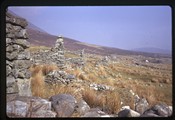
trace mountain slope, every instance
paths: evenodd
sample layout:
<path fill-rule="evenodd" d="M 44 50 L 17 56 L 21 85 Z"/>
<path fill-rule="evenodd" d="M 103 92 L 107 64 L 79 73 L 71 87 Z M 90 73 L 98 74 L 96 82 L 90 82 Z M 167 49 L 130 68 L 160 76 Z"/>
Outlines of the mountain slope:
<path fill-rule="evenodd" d="M 151 53 L 160 53 L 167 54 L 171 54 L 171 51 L 158 48 L 148 47 L 144 47 L 146 48 L 137 48 L 132 50 L 135 51 L 146 52 Z"/>
<path fill-rule="evenodd" d="M 80 41 L 69 38 L 63 36 L 64 38 L 64 45 L 66 49 L 71 51 L 74 50 L 80 50 L 85 49 L 85 52 L 90 53 L 104 55 L 116 54 L 121 55 L 141 55 L 155 57 L 163 56 L 165 55 L 159 54 L 148 53 L 142 52 L 138 52 L 126 50 L 124 50 L 116 48 L 107 47 L 95 45 L 90 44 L 81 42 Z M 28 27 L 26 28 L 28 33 L 29 37 L 28 41 L 34 46 L 44 46 L 53 47 L 57 38 L 57 36 L 51 35 L 46 32 L 40 28 L 34 25 L 28 21 Z M 10 11 L 7 11 L 10 13 L 14 15 L 14 16 L 17 14 L 15 14 Z M 167 56 L 168 55 L 164 56 L 167 57 Z M 19 17 L 21 16 L 16 16 Z"/>

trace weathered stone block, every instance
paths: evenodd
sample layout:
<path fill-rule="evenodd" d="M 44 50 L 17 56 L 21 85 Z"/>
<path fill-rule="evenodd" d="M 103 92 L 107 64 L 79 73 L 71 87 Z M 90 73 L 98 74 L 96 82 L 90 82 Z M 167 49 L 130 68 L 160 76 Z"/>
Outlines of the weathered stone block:
<path fill-rule="evenodd" d="M 17 83 L 19 91 L 19 95 L 22 96 L 31 96 L 32 95 L 31 90 L 31 81 L 28 79 L 17 79 Z"/>
<path fill-rule="evenodd" d="M 16 39 L 12 41 L 14 44 L 17 44 L 23 47 L 24 49 L 29 47 L 30 45 L 30 44 L 27 40 L 23 39 Z"/>

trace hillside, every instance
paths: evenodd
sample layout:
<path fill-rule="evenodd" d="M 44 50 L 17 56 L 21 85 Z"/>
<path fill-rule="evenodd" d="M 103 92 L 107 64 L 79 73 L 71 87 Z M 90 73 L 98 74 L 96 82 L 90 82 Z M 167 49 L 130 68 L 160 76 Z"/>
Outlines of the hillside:
<path fill-rule="evenodd" d="M 64 45 L 67 50 L 74 51 L 85 49 L 85 52 L 93 54 L 106 55 L 140 55 L 152 57 L 171 57 L 170 55 L 157 53 L 149 53 L 137 50 L 133 51 L 126 50 L 115 48 L 102 46 L 94 45 L 86 43 L 80 42 L 79 40 L 75 40 L 71 38 L 69 38 L 65 36 L 63 36 L 64 38 Z M 34 25 L 28 21 L 27 31 L 29 36 L 29 41 L 32 45 L 33 46 L 41 46 L 52 47 L 54 45 L 57 38 L 57 36 L 49 34 L 40 28 L 35 25 Z M 11 11 L 8 11 L 12 14 L 16 16 L 21 17 L 15 14 Z M 58 32 L 59 34 L 59 31 Z"/>
<path fill-rule="evenodd" d="M 152 53 L 160 53 L 167 54 L 171 54 L 171 52 L 172 51 L 163 49 L 150 47 L 146 47 L 144 48 L 137 48 L 132 50 L 135 51 L 145 52 Z"/>
<path fill-rule="evenodd" d="M 94 45 L 86 43 L 80 42 L 80 41 L 69 38 L 63 36 L 64 38 L 64 45 L 67 50 L 74 51 L 85 49 L 85 52 L 93 54 L 108 55 L 114 54 L 121 55 L 140 55 L 154 57 L 170 57 L 170 55 L 155 53 L 138 52 L 134 51 L 124 50 L 116 48 L 102 46 Z M 57 38 L 57 36 L 51 35 L 40 31 L 33 28 L 27 28 L 27 29 L 29 36 L 29 42 L 34 46 L 43 46 L 52 47 L 54 45 Z"/>

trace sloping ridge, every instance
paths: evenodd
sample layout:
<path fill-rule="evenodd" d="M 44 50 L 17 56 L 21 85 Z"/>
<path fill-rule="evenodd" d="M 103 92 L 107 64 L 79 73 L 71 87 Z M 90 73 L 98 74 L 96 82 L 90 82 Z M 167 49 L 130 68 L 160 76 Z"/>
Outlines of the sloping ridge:
<path fill-rule="evenodd" d="M 169 57 L 169 56 L 161 54 L 152 53 L 140 52 L 125 50 L 119 49 L 117 48 L 107 47 L 95 45 L 90 44 L 81 42 L 80 41 L 69 38 L 63 36 L 64 38 L 64 45 L 67 50 L 74 51 L 85 49 L 85 52 L 94 54 L 107 55 L 113 54 L 120 55 L 141 55 L 153 57 Z M 34 25 L 28 21 L 28 25 L 27 30 L 29 37 L 29 42 L 34 46 L 42 46 L 53 47 L 57 38 L 57 36 L 49 34 L 40 28 Z M 13 11 L 7 11 L 18 17 L 21 17 L 11 12 Z"/>

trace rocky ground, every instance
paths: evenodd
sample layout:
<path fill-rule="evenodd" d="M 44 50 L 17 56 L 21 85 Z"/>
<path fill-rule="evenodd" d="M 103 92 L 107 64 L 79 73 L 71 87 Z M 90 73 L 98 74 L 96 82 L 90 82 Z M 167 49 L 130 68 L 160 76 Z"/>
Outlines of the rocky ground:
<path fill-rule="evenodd" d="M 9 117 L 166 117 L 171 116 L 172 112 L 172 62 L 170 58 L 155 58 L 140 56 L 125 56 L 121 55 L 103 56 L 92 54 L 85 54 L 81 56 L 81 52 L 65 51 L 65 65 L 64 69 L 59 69 L 53 61 L 49 61 L 50 48 L 37 49 L 37 47 L 28 49 L 31 53 L 32 62 L 30 70 L 32 74 L 31 81 L 32 93 L 31 97 L 15 95 L 7 95 L 7 112 Z"/>
<path fill-rule="evenodd" d="M 32 37 L 27 35 L 27 22 L 25 19 L 14 16 L 7 12 L 6 15 L 6 90 L 6 112 L 8 117 L 33 117 L 31 118 L 40 117 L 78 117 L 167 117 L 172 115 L 172 58 L 165 55 L 156 57 L 156 53 L 148 57 L 151 54 L 141 53 L 128 54 L 132 52 L 126 51 L 119 55 L 114 54 L 116 50 L 120 53 L 123 52 L 115 48 L 111 54 L 109 49 L 106 49 L 106 54 L 92 54 L 95 50 L 88 52 L 87 49 L 87 44 L 85 45 L 79 44 L 77 48 L 71 41 L 67 42 L 78 51 L 69 51 L 64 46 L 64 38 L 58 35 L 55 45 L 51 48 L 40 46 L 32 47 L 30 42 L 27 39 Z M 47 39 L 42 37 L 41 41 L 45 40 L 49 42 Z M 107 53 L 111 55 L 105 56 L 104 57 Z"/>

